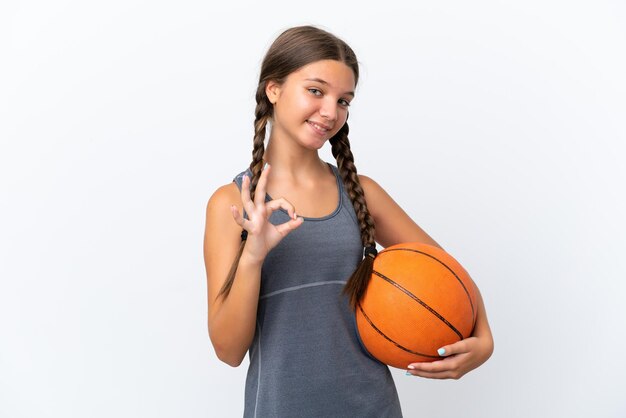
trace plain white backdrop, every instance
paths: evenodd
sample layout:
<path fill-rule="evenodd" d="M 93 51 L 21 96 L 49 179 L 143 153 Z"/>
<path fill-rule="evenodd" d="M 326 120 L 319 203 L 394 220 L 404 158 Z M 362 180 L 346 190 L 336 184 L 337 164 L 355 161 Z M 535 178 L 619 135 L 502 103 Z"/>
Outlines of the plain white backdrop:
<path fill-rule="evenodd" d="M 278 33 L 292 25 L 315 24 L 336 34 L 352 45 L 362 65 L 362 76 L 350 115 L 351 139 L 358 171 L 377 180 L 429 234 L 466 266 L 483 293 L 497 348 L 488 363 L 455 382 L 406 377 L 403 371 L 393 371 L 406 417 L 626 417 L 622 379 L 625 372 L 626 214 L 624 191 L 626 144 L 626 5 L 621 1 L 389 1 L 368 5 L 359 1 L 275 2 L 121 1 L 7 1 L 0 8 L 0 417 L 241 417 L 246 362 L 236 370 L 219 362 L 210 346 L 206 324 L 206 284 L 202 253 L 205 207 L 210 194 L 250 163 L 254 96 L 261 58 Z M 322 155 L 332 161 L 328 148 Z"/>

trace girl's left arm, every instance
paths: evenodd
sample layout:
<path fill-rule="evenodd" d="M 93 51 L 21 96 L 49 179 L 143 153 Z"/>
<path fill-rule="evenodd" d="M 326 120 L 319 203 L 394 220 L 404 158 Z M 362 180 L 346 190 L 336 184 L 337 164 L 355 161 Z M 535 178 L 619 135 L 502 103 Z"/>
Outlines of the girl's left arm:
<path fill-rule="evenodd" d="M 470 371 L 480 366 L 491 356 L 494 346 L 493 339 L 489 325 L 483 300 L 477 287 L 478 308 L 476 324 L 471 336 L 458 342 L 440 348 L 442 360 L 407 365 L 408 371 L 412 375 L 430 378 L 445 379 L 458 379 Z M 358 175 L 364 191 L 368 209 L 374 219 L 376 240 L 383 247 L 405 242 L 419 242 L 432 245 L 441 248 L 441 246 L 414 222 L 404 211 L 386 192 L 383 188 L 369 177 Z"/>

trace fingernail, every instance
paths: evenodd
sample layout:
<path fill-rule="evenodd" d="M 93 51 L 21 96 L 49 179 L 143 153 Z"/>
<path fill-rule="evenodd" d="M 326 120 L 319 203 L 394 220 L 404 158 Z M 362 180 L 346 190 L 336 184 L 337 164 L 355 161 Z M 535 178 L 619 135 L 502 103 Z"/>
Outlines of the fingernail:
<path fill-rule="evenodd" d="M 296 213 L 294 211 L 293 219 L 296 220 L 298 218 Z"/>
<path fill-rule="evenodd" d="M 445 355 L 446 351 L 444 348 L 441 348 L 437 350 L 438 354 L 441 356 Z"/>
<path fill-rule="evenodd" d="M 410 373 L 411 372 L 407 370 L 405 374 L 407 376 L 414 376 Z"/>
<path fill-rule="evenodd" d="M 413 370 L 414 369 L 416 368 L 412 365 L 409 365 L 408 368 L 409 369 Z"/>

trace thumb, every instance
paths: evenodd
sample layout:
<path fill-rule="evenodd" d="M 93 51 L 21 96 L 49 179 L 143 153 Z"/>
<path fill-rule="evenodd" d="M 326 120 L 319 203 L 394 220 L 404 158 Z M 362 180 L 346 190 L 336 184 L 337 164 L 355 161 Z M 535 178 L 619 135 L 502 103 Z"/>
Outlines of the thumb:
<path fill-rule="evenodd" d="M 455 343 L 443 346 L 437 350 L 438 354 L 442 357 L 445 357 L 466 352 L 469 351 L 468 346 L 467 340 L 462 340 Z"/>
<path fill-rule="evenodd" d="M 284 237 L 289 233 L 301 225 L 304 221 L 303 217 L 299 217 L 295 219 L 292 219 L 282 224 L 276 226 L 276 229 L 282 237 Z"/>

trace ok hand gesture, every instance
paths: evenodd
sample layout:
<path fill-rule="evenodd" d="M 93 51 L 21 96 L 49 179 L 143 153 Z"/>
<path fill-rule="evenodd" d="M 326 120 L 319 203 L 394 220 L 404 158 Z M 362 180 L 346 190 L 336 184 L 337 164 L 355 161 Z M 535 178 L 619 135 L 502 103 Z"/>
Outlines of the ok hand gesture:
<path fill-rule="evenodd" d="M 283 198 L 275 199 L 265 203 L 267 179 L 271 167 L 267 163 L 257 183 L 254 200 L 252 201 L 250 195 L 250 178 L 244 174 L 241 190 L 241 197 L 244 209 L 249 218 L 245 220 L 235 205 L 231 206 L 231 212 L 236 223 L 248 232 L 247 240 L 244 250 L 251 259 L 262 262 L 269 252 L 273 248 L 290 232 L 300 226 L 303 222 L 303 218 L 296 215 L 293 205 Z M 270 215 L 280 207 L 287 211 L 291 219 L 283 224 L 275 225 L 269 222 Z"/>

